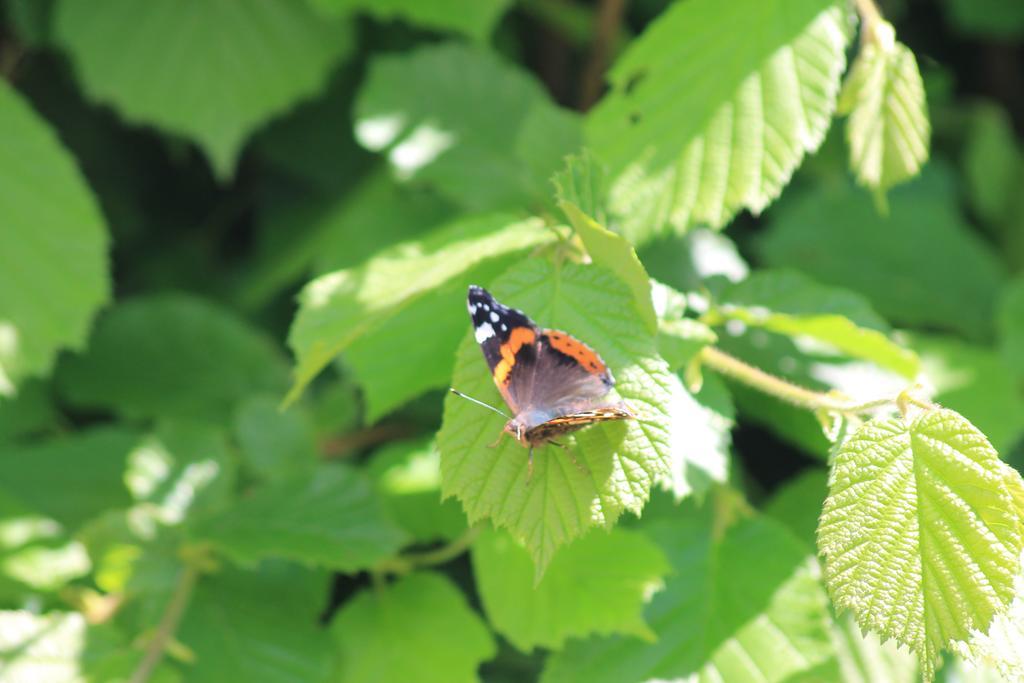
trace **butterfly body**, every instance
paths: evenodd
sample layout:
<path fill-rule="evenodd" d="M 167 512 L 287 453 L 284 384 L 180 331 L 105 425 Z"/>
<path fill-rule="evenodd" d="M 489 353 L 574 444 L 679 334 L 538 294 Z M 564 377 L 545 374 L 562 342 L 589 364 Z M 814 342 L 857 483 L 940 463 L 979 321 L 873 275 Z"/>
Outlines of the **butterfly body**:
<path fill-rule="evenodd" d="M 511 435 L 523 446 L 533 449 L 558 437 L 598 422 L 636 418 L 623 402 L 610 402 L 603 399 L 614 386 L 612 374 L 599 355 L 583 343 L 563 331 L 540 328 L 522 312 L 501 304 L 482 287 L 470 286 L 466 303 L 475 329 L 474 334 L 491 371 L 493 380 L 513 415 L 502 430 Z"/>

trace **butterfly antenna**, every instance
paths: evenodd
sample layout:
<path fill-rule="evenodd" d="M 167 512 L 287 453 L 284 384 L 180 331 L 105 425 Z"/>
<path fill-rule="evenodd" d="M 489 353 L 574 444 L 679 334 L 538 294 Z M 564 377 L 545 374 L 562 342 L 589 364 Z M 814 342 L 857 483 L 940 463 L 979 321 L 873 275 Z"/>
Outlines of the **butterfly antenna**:
<path fill-rule="evenodd" d="M 491 405 L 464 394 L 452 388 L 450 388 L 451 393 L 495 412 L 510 420 L 512 418 L 504 412 L 497 408 Z"/>

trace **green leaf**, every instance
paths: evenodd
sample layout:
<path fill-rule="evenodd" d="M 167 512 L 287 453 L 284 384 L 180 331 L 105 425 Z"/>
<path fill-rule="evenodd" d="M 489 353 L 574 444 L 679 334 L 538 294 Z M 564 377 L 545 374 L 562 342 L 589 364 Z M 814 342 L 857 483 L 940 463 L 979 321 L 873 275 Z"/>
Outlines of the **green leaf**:
<path fill-rule="evenodd" d="M 365 589 L 346 601 L 331 623 L 330 630 L 339 655 L 338 680 L 354 683 L 368 683 L 376 681 L 416 681 L 420 683 L 476 683 L 478 664 L 496 655 L 496 646 L 484 623 L 469 606 L 460 591 L 442 575 L 430 572 L 416 572 L 380 589 Z"/>
<path fill-rule="evenodd" d="M 950 336 L 916 334 L 906 334 L 908 344 L 920 354 L 928 388 L 933 391 L 932 398 L 942 405 L 958 412 L 977 426 L 998 452 L 1007 454 L 1024 434 L 1024 396 L 1020 389 L 1021 385 L 1007 369 L 1006 356 L 1001 357 L 989 348 L 970 344 Z"/>
<path fill-rule="evenodd" d="M 60 392 L 71 404 L 84 408 L 106 408 L 130 418 L 160 416 L 226 421 L 241 398 L 263 391 L 279 393 L 286 385 L 286 368 L 283 358 L 268 337 L 250 327 L 233 313 L 207 301 L 179 293 L 135 298 L 120 304 L 101 317 L 85 354 L 68 358 L 60 367 L 57 380 Z"/>
<path fill-rule="evenodd" d="M 553 104 L 541 85 L 525 72 L 500 60 L 495 54 L 480 48 L 454 42 L 427 46 L 408 53 L 375 58 L 355 104 L 356 138 L 368 150 L 385 153 L 394 172 L 400 179 L 424 181 L 456 203 L 473 210 L 510 208 L 547 203 L 550 196 L 549 177 L 562 166 L 562 157 L 580 147 L 580 133 L 576 115 Z"/>
<path fill-rule="evenodd" d="M 682 318 L 678 319 L 662 319 L 659 323 L 658 345 L 659 353 L 668 363 L 671 369 L 676 370 L 683 368 L 706 346 L 713 344 L 717 341 L 717 336 L 711 328 L 703 323 L 691 318 Z"/>
<path fill-rule="evenodd" d="M 377 494 L 393 519 L 417 541 L 425 542 L 440 539 L 451 540 L 465 532 L 467 528 L 464 515 L 456 502 L 452 500 L 441 501 L 440 453 L 432 440 L 418 440 L 393 443 L 375 452 L 367 470 Z"/>
<path fill-rule="evenodd" d="M 97 202 L 77 167 L 52 130 L 6 82 L 0 83 L 0 236 L 0 272 L 5 273 L 0 284 L 0 396 L 11 396 L 26 377 L 48 374 L 58 351 L 63 348 L 82 349 L 95 312 L 110 298 L 107 251 L 108 239 L 106 227 Z"/>
<path fill-rule="evenodd" d="M 971 339 L 986 339 L 991 330 L 995 297 L 1005 278 L 1005 269 L 989 246 L 960 218 L 955 177 L 949 167 L 933 160 L 914 182 L 894 189 L 888 197 L 890 209 L 887 216 L 879 215 L 868 196 L 841 182 L 831 183 L 781 205 L 774 214 L 771 228 L 754 241 L 755 250 L 767 267 L 795 267 L 822 283 L 848 288 L 867 296 L 875 310 L 897 325 L 954 330 Z"/>
<path fill-rule="evenodd" d="M 132 500 L 122 478 L 128 455 L 139 439 L 137 434 L 116 428 L 96 428 L 30 445 L 0 444 L 0 489 L 32 509 L 55 519 L 71 531 L 85 521 L 111 507 L 127 506 Z"/>
<path fill-rule="evenodd" d="M 56 9 L 56 38 L 73 60 L 82 87 L 91 100 L 113 106 L 128 122 L 152 126 L 199 142 L 219 179 L 231 178 L 243 142 L 259 127 L 323 89 L 333 66 L 348 51 L 352 41 L 347 23 L 323 20 L 303 3 L 278 0 L 243 7 L 230 0 L 156 0 L 144 3 L 116 0 L 97 6 L 87 0 L 61 0 Z"/>
<path fill-rule="evenodd" d="M 1024 177 L 1024 159 L 1017 141 L 1013 123 L 1007 111 L 998 105 L 985 102 L 972 107 L 970 122 L 963 151 L 963 175 L 968 191 L 967 197 L 972 208 L 982 220 L 990 226 L 1002 227 L 1002 223 L 1011 219 L 1011 215 L 1021 182 Z"/>
<path fill-rule="evenodd" d="M 0 599 L 15 604 L 28 600 L 34 592 L 58 591 L 71 581 L 89 573 L 91 564 L 84 545 L 69 536 L 57 521 L 38 514 L 16 499 L 6 493 L 0 493 Z"/>
<path fill-rule="evenodd" d="M 891 640 L 884 642 L 874 633 L 863 633 L 852 617 L 847 614 L 833 622 L 833 631 L 836 653 L 843 683 L 918 683 L 921 679 L 916 659 L 911 652 L 899 647 L 896 642 Z"/>
<path fill-rule="evenodd" d="M 234 680 L 267 683 L 293 683 L 297 681 L 324 683 L 329 680 L 332 664 L 330 639 L 320 623 L 320 616 L 328 601 L 329 576 L 324 573 L 307 571 L 291 565 L 264 564 L 256 571 L 245 572 L 230 570 L 214 576 L 201 578 L 178 633 L 179 640 L 193 652 L 194 660 L 187 668 L 187 681 L 198 683 L 221 683 Z"/>
<path fill-rule="evenodd" d="M 801 674 L 811 675 L 832 657 L 827 598 L 817 578 L 817 567 L 804 546 L 773 521 L 757 518 L 741 521 L 718 534 L 709 515 L 686 506 L 672 518 L 646 524 L 648 530 L 658 541 L 670 559 L 673 571 L 663 591 L 655 595 L 644 616 L 657 638 L 653 643 L 633 637 L 594 638 L 570 642 L 563 651 L 550 656 L 541 679 L 544 683 L 584 681 L 591 683 L 651 680 L 748 681 L 776 682 L 802 680 Z"/>
<path fill-rule="evenodd" d="M 849 116 L 846 131 L 850 154 L 850 163 L 859 183 L 884 194 L 889 188 L 916 175 L 928 157 L 930 126 L 926 109 L 924 88 L 913 52 L 895 39 L 895 30 L 887 22 L 878 20 L 861 28 L 870 31 L 868 40 L 864 41 L 843 87 L 838 107 L 839 113 Z"/>
<path fill-rule="evenodd" d="M 55 430 L 58 423 L 58 417 L 51 393 L 51 386 L 38 380 L 28 380 L 19 387 L 16 395 L 12 397 L 0 396 L 0 441 L 4 441 Z"/>
<path fill-rule="evenodd" d="M 657 329 L 657 320 L 653 305 L 650 279 L 631 244 L 622 237 L 608 230 L 576 202 L 582 200 L 593 209 L 596 201 L 593 186 L 601 181 L 590 177 L 598 172 L 589 156 L 567 158 L 567 168 L 554 178 L 559 205 L 583 243 L 593 262 L 612 271 L 630 287 L 634 297 L 634 306 L 649 330 L 653 332 Z"/>
<path fill-rule="evenodd" d="M 610 224 L 638 243 L 670 227 L 681 233 L 697 223 L 721 228 L 742 208 L 759 214 L 780 192 L 805 154 L 821 145 L 835 105 L 848 37 L 843 11 L 832 0 L 744 0 L 723 5 L 713 0 L 697 0 L 671 5 L 620 57 L 609 74 L 612 89 L 587 117 L 586 136 L 591 149 L 610 166 Z"/>
<path fill-rule="evenodd" d="M 1001 294 L 997 311 L 997 329 L 999 337 L 999 349 L 1006 367 L 1010 369 L 1018 382 L 1024 381 L 1024 275 L 1019 275 L 1006 286 Z"/>
<path fill-rule="evenodd" d="M 947 20 L 949 26 L 959 32 L 968 36 L 995 41 L 1017 39 L 1024 31 L 1024 8 L 1018 3 L 1007 3 L 1000 0 L 944 0 L 943 4 L 948 15 Z"/>
<path fill-rule="evenodd" d="M 820 285 L 795 271 L 759 271 L 725 291 L 714 311 L 726 318 L 795 338 L 807 337 L 824 343 L 852 358 L 865 359 L 912 379 L 918 374 L 919 359 L 913 352 L 898 345 L 886 336 L 887 326 L 871 309 L 867 301 L 852 292 Z"/>
<path fill-rule="evenodd" d="M 360 338 L 386 323 L 404 308 L 415 304 L 419 298 L 455 279 L 488 259 L 537 246 L 551 239 L 551 233 L 544 230 L 538 220 L 518 221 L 510 215 L 490 214 L 461 220 L 434 231 L 420 240 L 406 242 L 381 252 L 361 266 L 324 275 L 308 283 L 300 297 L 300 306 L 289 334 L 289 343 L 296 355 L 295 381 L 285 401 L 293 402 L 313 378 L 336 356 Z"/>
<path fill-rule="evenodd" d="M 899 419 L 876 419 L 862 426 L 836 451 L 827 499 L 818 530 L 819 549 L 825 557 L 825 574 L 836 607 L 853 611 L 860 626 L 907 645 L 917 654 L 926 678 L 931 679 L 942 649 L 954 641 L 967 639 L 972 629 L 987 630 L 994 616 L 1007 608 L 1014 595 L 1013 581 L 1020 569 L 1020 554 L 1024 546 L 1021 515 L 1009 490 L 1022 487 L 1018 473 L 1002 463 L 982 433 L 954 411 L 933 409 L 906 423 Z"/>
<path fill-rule="evenodd" d="M 260 477 L 271 480 L 310 472 L 316 465 L 318 457 L 312 417 L 299 405 L 284 411 L 279 409 L 279 397 L 272 395 L 259 395 L 249 398 L 240 404 L 234 418 L 234 434 L 240 448 L 244 464 Z"/>
<path fill-rule="evenodd" d="M 505 532 L 489 530 L 476 539 L 471 549 L 475 580 L 489 623 L 520 650 L 527 652 L 539 646 L 559 650 L 569 638 L 600 634 L 628 634 L 651 640 L 655 637 L 642 618 L 643 607 L 653 593 L 662 587 L 662 577 L 669 571 L 668 563 L 659 547 L 639 532 L 615 529 L 608 533 L 594 531 L 571 544 L 556 556 L 539 582 L 534 581 L 534 569 L 529 554 Z"/>
<path fill-rule="evenodd" d="M 380 20 L 390 20 L 399 19 L 429 28 L 460 33 L 481 42 L 486 41 L 493 31 L 495 26 L 511 4 L 511 0 L 311 0 L 313 5 L 330 14 L 339 14 L 356 10 L 365 12 Z"/>
<path fill-rule="evenodd" d="M 129 454 L 124 480 L 136 503 L 131 514 L 135 523 L 157 523 L 167 525 L 175 525 L 222 508 L 232 495 L 235 482 L 235 465 L 229 453 L 227 440 L 222 430 L 203 423 L 165 421 L 161 423 L 155 433 L 141 441 Z"/>
<path fill-rule="evenodd" d="M 653 483 L 667 479 L 671 471 L 689 461 L 687 436 L 672 417 L 688 395 L 657 353 L 655 340 L 632 308 L 633 295 L 627 286 L 601 267 L 572 264 L 553 265 L 546 260 L 532 259 L 519 265 L 494 284 L 493 292 L 503 303 L 522 309 L 542 326 L 564 330 L 584 341 L 600 354 L 617 379 L 617 392 L 641 419 L 594 425 L 564 439 L 572 454 L 550 445 L 536 451 L 532 481 L 527 485 L 527 450 L 508 438 L 494 448 L 486 447 L 502 433 L 503 419 L 452 394 L 446 398 L 442 428 L 438 435 L 444 495 L 459 498 L 471 523 L 489 516 L 497 526 L 507 528 L 532 554 L 539 574 L 558 548 L 594 525 L 611 526 L 625 509 L 639 515 Z M 502 404 L 476 341 L 467 333 L 457 352 L 452 387 L 493 405 Z"/>
<path fill-rule="evenodd" d="M 816 546 L 816 532 L 819 516 L 827 494 L 827 471 L 821 468 L 813 467 L 805 470 L 788 480 L 776 490 L 774 494 L 764 507 L 763 511 L 765 515 L 774 519 L 786 527 L 811 548 Z"/>
<path fill-rule="evenodd" d="M 1024 680 L 1024 648 L 1020 647 L 1024 639 L 1024 574 L 1019 574 L 1015 582 L 1015 597 L 1008 611 L 995 616 L 987 631 L 975 631 L 967 642 L 957 644 L 955 651 L 981 670 L 990 670 L 993 674 L 987 679 L 996 683 L 1000 681 L 1015 681 Z M 965 676 L 963 680 L 972 680 Z"/>
<path fill-rule="evenodd" d="M 375 562 L 396 552 L 406 537 L 386 516 L 380 500 L 375 496 L 367 479 L 351 467 L 339 465 L 322 465 L 314 473 L 268 484 L 225 511 L 207 520 L 197 528 L 196 535 L 210 541 L 237 562 L 248 565 L 267 558 L 282 558 L 344 572 L 352 572 L 372 566 Z"/>

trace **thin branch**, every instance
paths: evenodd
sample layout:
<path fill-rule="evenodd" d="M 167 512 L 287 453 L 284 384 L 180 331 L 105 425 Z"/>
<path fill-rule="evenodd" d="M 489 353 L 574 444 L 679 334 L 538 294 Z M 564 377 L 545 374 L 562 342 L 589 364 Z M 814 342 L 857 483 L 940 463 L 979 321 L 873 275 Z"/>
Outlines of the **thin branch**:
<path fill-rule="evenodd" d="M 606 69 L 608 65 L 613 44 L 619 33 L 626 4 L 625 0 L 602 0 L 596 18 L 593 44 L 590 56 L 582 75 L 579 109 L 585 111 L 595 103 L 601 94 Z"/>
<path fill-rule="evenodd" d="M 199 568 L 186 564 L 183 568 L 171 598 L 153 636 L 145 648 L 145 655 L 130 679 L 130 683 L 146 683 L 161 660 L 169 644 L 174 637 L 191 597 L 199 575 Z"/>

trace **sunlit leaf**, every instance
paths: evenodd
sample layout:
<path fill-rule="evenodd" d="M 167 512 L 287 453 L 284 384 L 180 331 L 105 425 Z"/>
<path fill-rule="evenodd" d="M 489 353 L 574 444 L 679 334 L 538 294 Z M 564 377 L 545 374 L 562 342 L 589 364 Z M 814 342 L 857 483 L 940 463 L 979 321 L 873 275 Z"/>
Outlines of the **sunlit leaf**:
<path fill-rule="evenodd" d="M 0 397 L 11 396 L 26 377 L 47 374 L 60 348 L 82 349 L 95 312 L 110 296 L 107 250 L 107 230 L 97 202 L 74 163 L 52 130 L 6 82 L 0 83 L 0 271 L 4 274 L 0 281 Z"/>
<path fill-rule="evenodd" d="M 346 602 L 333 619 L 330 628 L 339 656 L 338 680 L 354 683 L 369 683 L 375 681 L 417 681 L 421 683 L 474 683 L 478 682 L 477 669 L 481 662 L 494 656 L 496 648 L 493 638 L 480 618 L 469 606 L 460 591 L 447 579 L 436 573 L 416 572 L 380 589 L 364 589 Z"/>
<path fill-rule="evenodd" d="M 324 88 L 331 69 L 353 44 L 347 23 L 323 20 L 302 2 L 272 0 L 244 6 L 230 0 L 155 0 L 143 3 L 115 0 L 96 5 L 88 0 L 64 0 L 56 6 L 56 39 L 70 55 L 86 94 L 95 101 L 114 106 L 128 122 L 149 125 L 199 142 L 220 179 L 231 178 L 243 142 L 261 125 Z"/>
<path fill-rule="evenodd" d="M 485 41 L 493 30 L 495 25 L 509 6 L 512 0 L 311 0 L 312 4 L 330 14 L 356 10 L 368 13 L 376 18 L 383 20 L 399 19 L 430 28 L 461 33 L 480 41 Z"/>
<path fill-rule="evenodd" d="M 876 419 L 862 426 L 835 453 L 827 498 L 818 531 L 819 549 L 825 558 L 826 578 L 836 607 L 853 611 L 860 626 L 907 645 L 917 654 L 926 679 L 932 676 L 941 653 L 951 642 L 967 639 L 973 629 L 987 630 L 994 616 L 1006 610 L 1014 596 L 1014 580 L 1020 569 L 1020 554 L 1024 544 L 1021 516 L 1010 489 L 1022 490 L 1019 474 L 1002 464 L 983 434 L 956 412 L 934 409 L 906 422 L 900 419 Z"/>
<path fill-rule="evenodd" d="M 842 10 L 831 0 L 745 0 L 724 5 L 713 0 L 694 0 L 671 5 L 624 53 L 609 72 L 612 89 L 587 117 L 586 140 L 599 158 L 609 164 L 612 223 L 637 243 L 671 227 L 681 232 L 698 223 L 721 228 L 742 208 L 759 213 L 778 195 L 805 154 L 821 145 L 835 106 L 848 36 Z"/>
<path fill-rule="evenodd" d="M 913 52 L 895 39 L 895 30 L 887 22 L 877 21 L 862 26 L 862 30 L 871 31 L 871 37 L 863 43 L 844 84 L 839 103 L 839 113 L 849 115 L 846 131 L 850 152 L 850 164 L 860 183 L 883 193 L 891 187 L 917 174 L 928 155 L 930 127 L 926 109 L 924 88 Z"/>
<path fill-rule="evenodd" d="M 641 533 L 616 528 L 609 533 L 595 531 L 574 542 L 558 553 L 539 582 L 534 581 L 535 573 L 529 554 L 504 531 L 487 531 L 474 542 L 472 549 L 474 575 L 489 622 L 520 650 L 529 651 L 539 646 L 558 650 L 572 637 L 583 637 L 593 634 L 610 635 L 614 633 L 629 634 L 650 640 L 655 637 L 641 616 L 644 605 L 653 593 L 662 586 L 662 578 L 669 570 L 668 564 L 661 550 Z"/>

